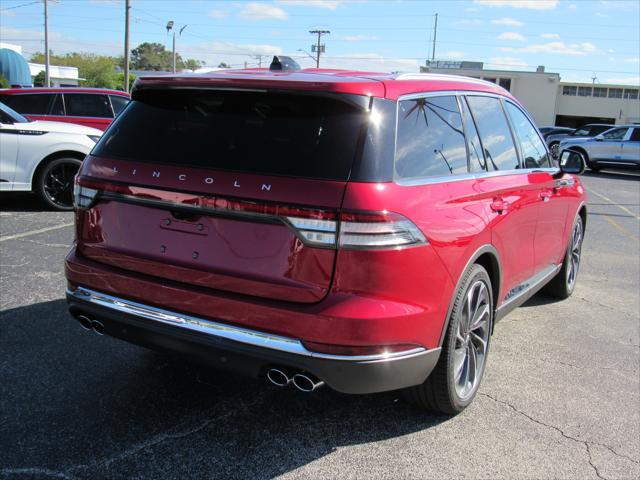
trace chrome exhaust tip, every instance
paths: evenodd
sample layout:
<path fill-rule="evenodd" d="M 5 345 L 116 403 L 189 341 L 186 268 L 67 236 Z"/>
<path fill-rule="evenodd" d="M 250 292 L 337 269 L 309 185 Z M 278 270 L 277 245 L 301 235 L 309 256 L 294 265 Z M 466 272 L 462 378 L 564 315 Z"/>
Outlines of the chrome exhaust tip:
<path fill-rule="evenodd" d="M 270 368 L 267 372 L 267 379 L 274 385 L 281 387 L 286 387 L 291 383 L 292 379 L 286 372 L 280 369 L 276 368 Z"/>
<path fill-rule="evenodd" d="M 92 325 L 92 320 L 86 316 L 84 315 L 78 315 L 76 318 L 82 328 L 88 331 L 92 331 L 93 330 Z"/>
<path fill-rule="evenodd" d="M 324 381 L 320 380 L 313 375 L 302 373 L 294 375 L 292 381 L 295 387 L 301 391 L 309 393 L 314 391 L 318 389 L 324 385 Z"/>
<path fill-rule="evenodd" d="M 92 328 L 95 333 L 99 335 L 104 335 L 104 325 L 100 322 L 95 320 L 91 322 L 91 324 Z"/>

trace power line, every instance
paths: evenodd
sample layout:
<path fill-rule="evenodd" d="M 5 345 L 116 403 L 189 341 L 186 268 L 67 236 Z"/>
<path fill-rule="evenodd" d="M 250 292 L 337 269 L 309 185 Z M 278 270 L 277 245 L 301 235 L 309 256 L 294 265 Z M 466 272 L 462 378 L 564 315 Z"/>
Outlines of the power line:
<path fill-rule="evenodd" d="M 31 2 L 23 4 L 10 7 L 8 7 L 0 9 L 0 11 L 5 11 L 23 7 L 31 5 L 33 5 L 41 3 L 40 1 L 34 1 L 32 2 Z"/>

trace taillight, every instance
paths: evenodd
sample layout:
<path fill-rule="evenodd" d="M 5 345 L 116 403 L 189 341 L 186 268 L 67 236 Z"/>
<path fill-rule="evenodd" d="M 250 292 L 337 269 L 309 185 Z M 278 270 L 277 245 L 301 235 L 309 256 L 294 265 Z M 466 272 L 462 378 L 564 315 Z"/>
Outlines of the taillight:
<path fill-rule="evenodd" d="M 417 226 L 407 218 L 397 213 L 385 211 L 377 212 L 339 212 L 299 206 L 282 205 L 275 203 L 173 192 L 167 192 L 151 188 L 104 183 L 83 178 L 77 180 L 74 189 L 75 206 L 79 209 L 86 209 L 91 207 L 99 197 L 112 200 L 120 199 L 132 203 L 140 203 L 158 208 L 195 211 L 211 215 L 245 219 L 260 222 L 282 222 L 292 230 L 303 244 L 313 247 L 336 249 L 393 249 L 428 244 L 427 239 Z"/>

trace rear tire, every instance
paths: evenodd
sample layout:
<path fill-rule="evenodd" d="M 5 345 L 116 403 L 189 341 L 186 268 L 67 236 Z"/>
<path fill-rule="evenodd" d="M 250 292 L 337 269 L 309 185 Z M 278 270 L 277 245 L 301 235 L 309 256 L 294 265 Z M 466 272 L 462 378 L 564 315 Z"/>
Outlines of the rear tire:
<path fill-rule="evenodd" d="M 569 298 L 573 292 L 578 275 L 581 257 L 581 251 L 584 234 L 584 230 L 582 218 L 579 214 L 574 223 L 561 269 L 551 281 L 544 287 L 543 292 L 553 297 L 563 300 Z"/>
<path fill-rule="evenodd" d="M 491 281 L 487 272 L 482 266 L 475 264 L 466 271 L 456 295 L 440 357 L 435 369 L 423 384 L 403 390 L 403 394 L 408 401 L 421 407 L 451 415 L 461 413 L 474 399 L 481 381 L 487 361 L 494 314 Z"/>
<path fill-rule="evenodd" d="M 50 161 L 40 168 L 35 179 L 34 186 L 34 190 L 39 196 L 42 202 L 50 208 L 63 211 L 68 211 L 73 209 L 73 194 L 74 178 L 80 167 L 82 162 L 75 158 L 60 158 Z"/>
<path fill-rule="evenodd" d="M 549 149 L 551 154 L 554 159 L 558 159 L 559 155 L 559 142 L 553 142 L 549 145 Z"/>

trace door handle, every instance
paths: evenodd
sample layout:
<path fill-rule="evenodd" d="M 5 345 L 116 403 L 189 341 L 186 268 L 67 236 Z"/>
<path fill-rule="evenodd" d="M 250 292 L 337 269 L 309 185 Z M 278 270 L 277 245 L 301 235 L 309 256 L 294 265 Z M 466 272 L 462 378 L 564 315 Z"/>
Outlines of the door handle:
<path fill-rule="evenodd" d="M 491 202 L 490 206 L 491 210 L 496 212 L 499 214 L 501 214 L 508 209 L 508 202 L 506 202 L 501 198 L 496 198 Z"/>
<path fill-rule="evenodd" d="M 539 194 L 539 198 L 544 202 L 548 202 L 550 199 L 552 195 L 552 192 L 550 191 L 543 191 Z"/>

